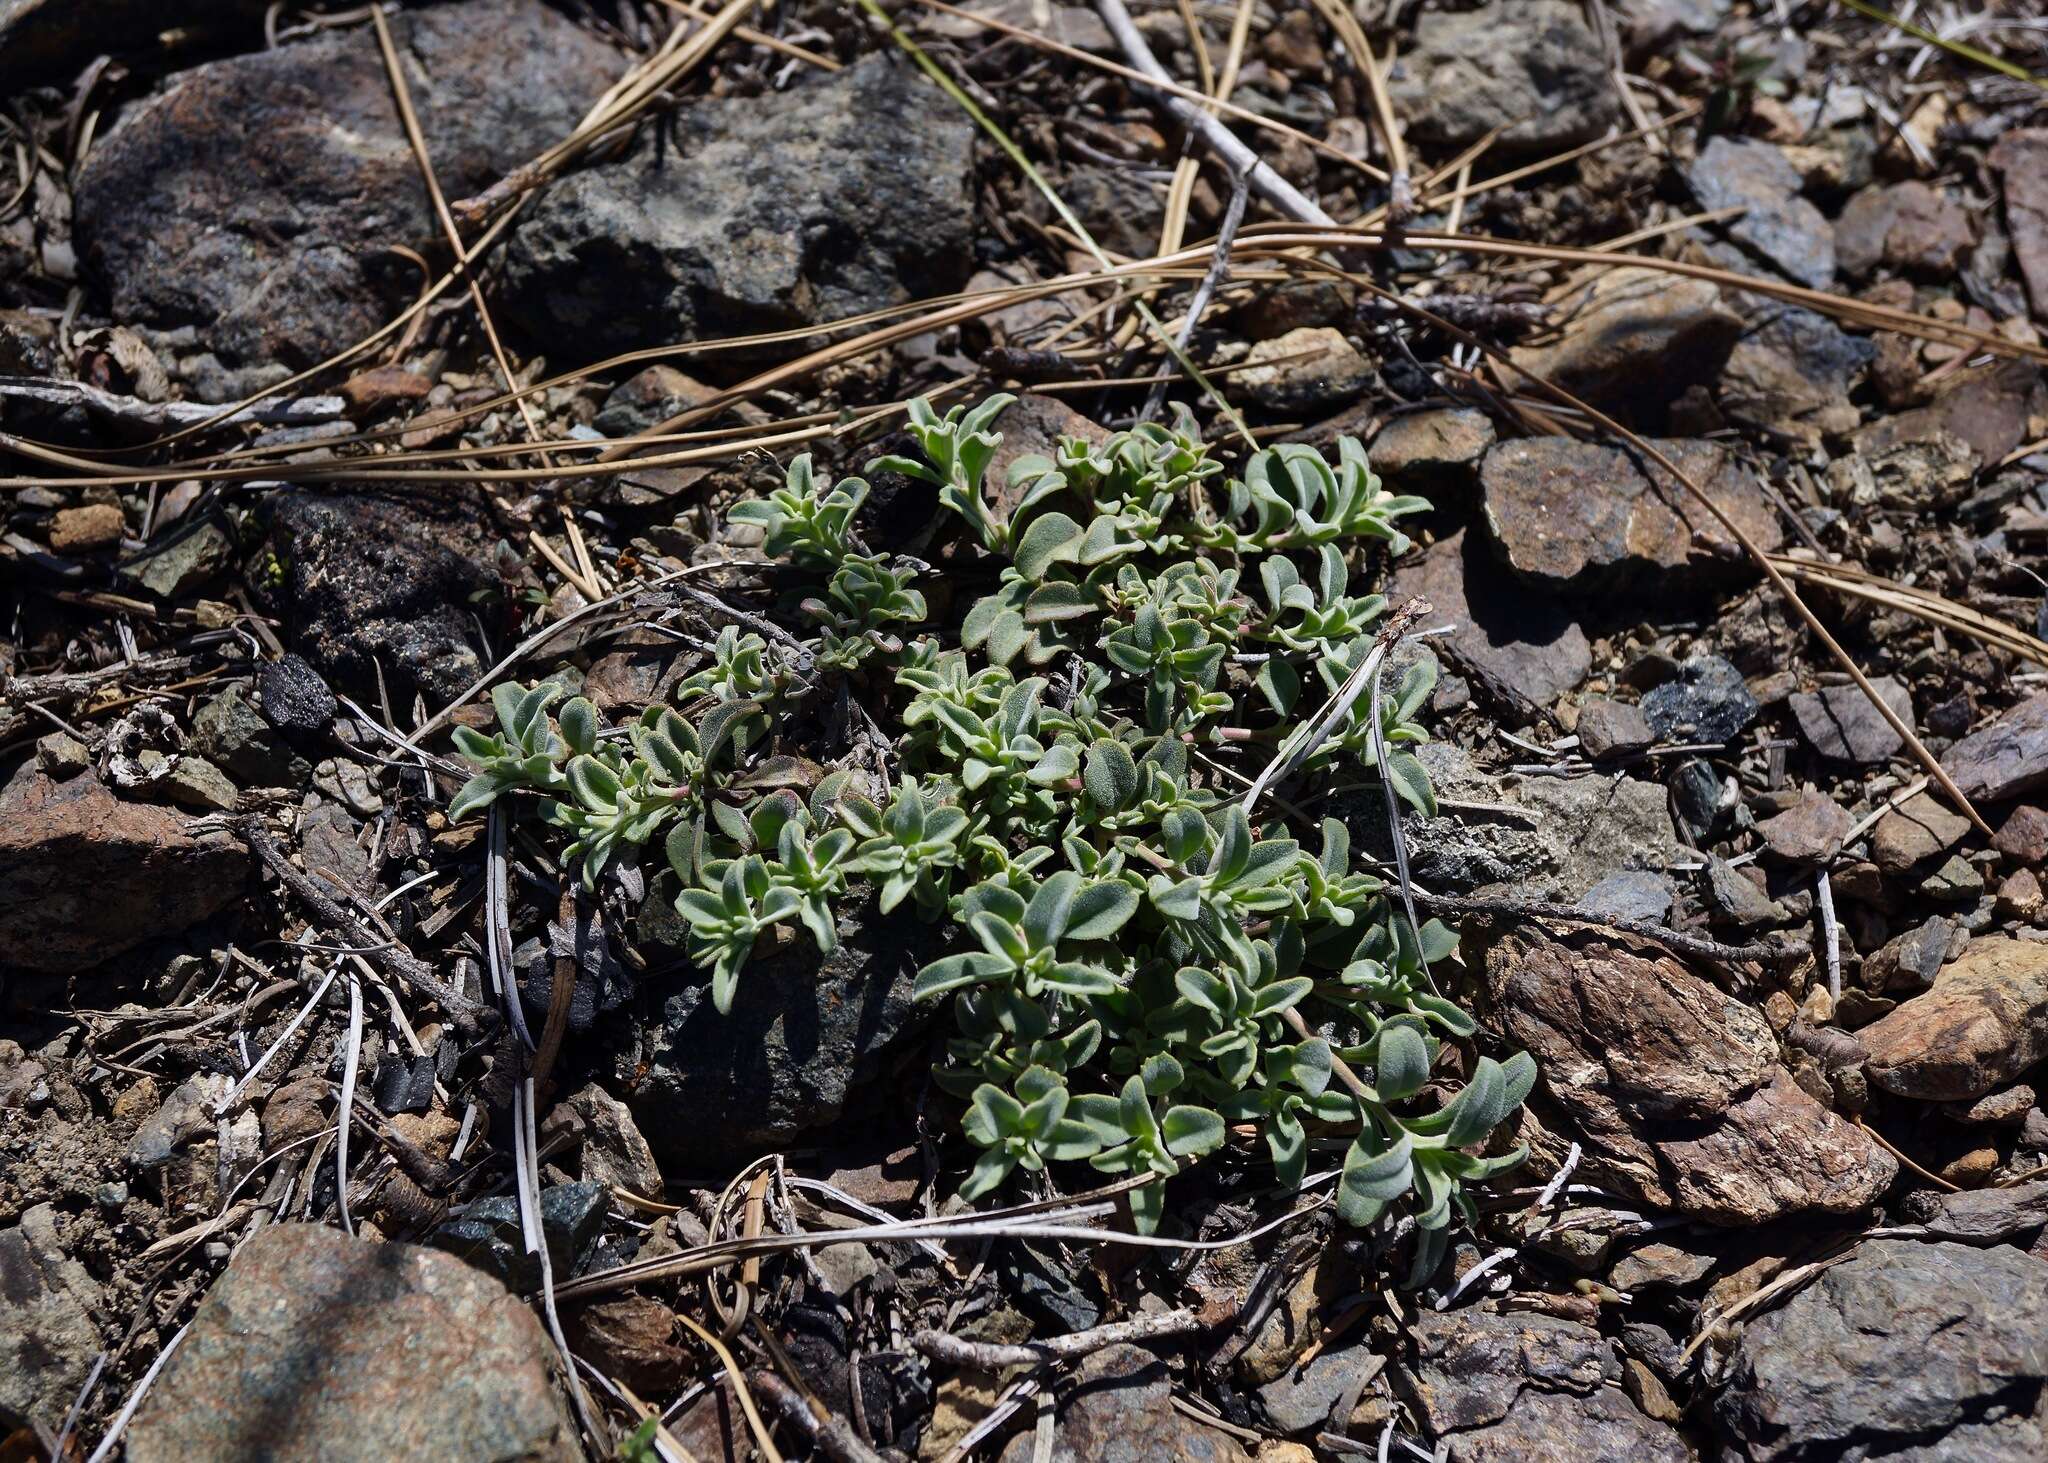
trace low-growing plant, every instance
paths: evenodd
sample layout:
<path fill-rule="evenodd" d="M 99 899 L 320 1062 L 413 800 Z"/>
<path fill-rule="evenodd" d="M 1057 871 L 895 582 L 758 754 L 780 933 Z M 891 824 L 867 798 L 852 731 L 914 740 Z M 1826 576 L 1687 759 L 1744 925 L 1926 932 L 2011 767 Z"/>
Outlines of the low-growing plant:
<path fill-rule="evenodd" d="M 1438 1069 L 1444 1041 L 1470 1042 L 1476 1026 L 1429 976 L 1456 944 L 1438 921 L 1411 926 L 1334 817 L 1298 831 L 1254 814 L 1237 793 L 1370 654 L 1386 601 L 1355 587 L 1371 556 L 1408 547 L 1397 521 L 1427 505 L 1385 492 L 1356 441 L 1340 441 L 1334 464 L 1302 445 L 1260 450 L 1231 478 L 1187 415 L 1016 460 L 1000 493 L 985 480 L 1002 438 L 992 429 L 1009 397 L 939 415 L 917 402 L 908 428 L 923 458 L 883 457 L 872 466 L 931 481 L 977 551 L 996 558 L 996 587 L 949 623 L 929 626 L 918 563 L 868 551 L 858 532 L 866 482 L 825 483 L 798 457 L 780 490 L 729 515 L 814 588 L 782 607 L 792 624 L 812 623 L 809 680 L 782 676 L 764 639 L 728 626 L 677 697 L 697 718 L 656 706 L 619 736 L 579 697 L 550 714 L 557 688 L 497 689 L 498 734 L 458 732 L 458 748 L 479 770 L 454 803 L 458 816 L 521 791 L 538 795 L 540 816 L 573 836 L 563 853 L 591 881 L 660 839 L 677 879 L 690 956 L 710 972 L 714 1005 L 728 1011 L 764 933 L 786 924 L 829 954 L 839 939 L 836 907 L 856 896 L 943 925 L 951 947 L 919 971 L 915 998 L 951 1004 L 955 1023 L 934 1080 L 965 1103 L 961 1132 L 982 1151 L 962 1191 L 971 1199 L 1064 1162 L 1145 1181 L 1130 1191 L 1133 1220 L 1148 1231 L 1161 1221 L 1164 1181 L 1242 1132 L 1255 1139 L 1282 1185 L 1299 1185 L 1315 1143 L 1343 1148 L 1338 1212 L 1364 1226 L 1398 1205 L 1415 1221 L 1418 1275 L 1433 1270 L 1466 1186 L 1519 1160 L 1477 1151 L 1531 1087 L 1534 1064 L 1468 1052 L 1461 1086 Z M 1304 789 L 1374 770 L 1414 809 L 1435 810 L 1427 774 L 1413 751 L 1434 677 L 1425 660 L 1386 694 L 1359 698 L 1297 773 Z M 749 749 L 772 726 L 787 726 L 804 696 L 837 677 L 894 736 L 894 782 L 878 787 L 842 767 L 794 788 L 791 759 L 755 759 Z"/>

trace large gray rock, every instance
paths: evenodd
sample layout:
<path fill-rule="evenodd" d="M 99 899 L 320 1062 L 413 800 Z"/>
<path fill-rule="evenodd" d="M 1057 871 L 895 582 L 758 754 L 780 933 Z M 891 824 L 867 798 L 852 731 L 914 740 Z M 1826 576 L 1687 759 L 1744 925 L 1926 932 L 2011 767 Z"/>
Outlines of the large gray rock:
<path fill-rule="evenodd" d="M 90 774 L 55 783 L 30 761 L 0 791 L 0 948 L 6 961 L 27 969 L 55 972 L 85 971 L 154 937 L 177 933 L 224 908 L 240 893 L 248 868 L 247 853 L 229 833 L 190 834 L 184 817 L 165 807 L 122 801 Z"/>
<path fill-rule="evenodd" d="M 1692 974 L 1671 957 L 1588 933 L 1559 938 L 1526 926 L 1497 939 L 1483 954 L 1489 1004 L 1510 1046 L 1531 1052 L 1539 1064 L 1542 1104 L 1558 1116 L 1558 1131 L 1583 1144 L 1586 1175 L 1634 1198 L 1710 1223 L 1746 1226 L 1805 1211 L 1849 1214 L 1871 1203 L 1897 1175 L 1896 1161 L 1858 1128 L 1823 1108 L 1795 1084 L 1777 1059 L 1777 1043 L 1767 1023 L 1755 1011 Z"/>
<path fill-rule="evenodd" d="M 1683 854 L 1670 817 L 1666 791 L 1656 783 L 1628 776 L 1500 779 L 1480 770 L 1465 751 L 1451 743 L 1431 742 L 1418 750 L 1440 798 L 1476 806 L 1446 808 L 1438 817 L 1409 821 L 1409 854 L 1416 878 L 1429 888 L 1461 893 L 1510 886 L 1517 896 L 1576 899 L 1613 874 L 1629 870 L 1662 870 Z M 1356 820 L 1355 837 L 1377 850 L 1385 841 L 1384 811 L 1367 802 Z"/>
<path fill-rule="evenodd" d="M 1747 1322 L 1734 1353 L 1731 1377 L 1713 1409 L 1717 1422 L 1755 1463 L 1851 1457 L 1971 1460 L 1975 1463 L 2034 1463 L 2043 1456 L 2042 1383 L 2048 1376 L 2048 1265 L 2012 1247 L 1976 1249 L 1959 1243 L 1879 1240 L 1866 1243 L 1850 1259 L 1825 1271 L 1781 1306 Z"/>
<path fill-rule="evenodd" d="M 102 1305 L 101 1289 L 84 1268 L 65 1254 L 56 1237 L 56 1212 L 46 1203 L 25 1209 L 15 1227 L 0 1230 L 0 1428 L 12 1429 L 35 1424 L 55 1434 L 88 1373 L 101 1342 L 93 1317 Z"/>
<path fill-rule="evenodd" d="M 1539 1314 L 1498 1315 L 1474 1309 L 1444 1313 L 1423 1310 L 1410 1329 L 1414 1358 L 1391 1374 L 1431 1435 L 1445 1443 L 1448 1458 L 1463 1463 L 1543 1458 L 1604 1463 L 1691 1463 L 1692 1450 L 1675 1430 L 1640 1413 L 1618 1390 L 1623 1358 L 1614 1342 L 1575 1322 Z"/>
<path fill-rule="evenodd" d="M 550 1378 L 550 1346 L 534 1313 L 495 1282 L 449 1254 L 410 1245 L 354 1238 L 324 1227 L 283 1223 L 264 1228 L 242 1246 L 212 1288 L 131 1425 L 126 1456 L 134 1463 L 350 1463 L 371 1459 L 460 1459 L 483 1463 L 571 1463 L 584 1455 Z"/>
<path fill-rule="evenodd" d="M 1418 14 L 1413 45 L 1398 58 L 1389 82 L 1393 105 L 1413 140 L 1433 147 L 1460 148 L 1501 127 L 1497 152 L 1543 152 L 1559 150 L 1597 137 L 1617 115 L 1618 103 L 1599 48 L 1578 7 L 1559 0 L 1498 0 L 1477 10 L 1456 13 L 1431 8 Z"/>
<path fill-rule="evenodd" d="M 91 151 L 76 188 L 77 236 L 85 266 L 111 297 L 114 317 L 167 331 L 195 326 L 201 354 L 180 367 L 197 395 L 217 401 L 311 365 L 373 331 L 418 291 L 418 271 L 393 259 L 388 246 L 439 247 L 443 241 L 373 34 L 358 27 L 186 70 L 127 117 Z M 450 200 L 471 196 L 569 133 L 625 65 L 622 56 L 538 0 L 472 0 L 393 15 L 398 51 L 440 185 Z"/>
<path fill-rule="evenodd" d="M 892 57 L 875 57 L 776 97 L 709 100 L 678 113 L 668 136 L 649 128 L 624 158 L 582 171 L 558 183 L 527 211 L 506 254 L 505 310 L 556 357 L 583 359 L 667 342 L 819 323 L 954 289 L 973 268 L 972 123 L 912 68 Z"/>
<path fill-rule="evenodd" d="M 917 970 L 940 953 L 933 930 L 905 909 L 881 918 L 867 905 L 847 901 L 837 908 L 839 941 L 834 953 L 821 959 L 807 936 L 797 934 L 775 958 L 758 957 L 742 971 L 730 1014 L 720 1015 L 712 1006 L 708 981 L 676 989 L 619 1060 L 618 1084 L 656 1156 L 680 1164 L 713 1162 L 770 1150 L 841 1116 L 853 1088 L 876 1077 L 888 1052 L 933 1017 L 933 1005 L 913 1005 L 911 993 Z"/>

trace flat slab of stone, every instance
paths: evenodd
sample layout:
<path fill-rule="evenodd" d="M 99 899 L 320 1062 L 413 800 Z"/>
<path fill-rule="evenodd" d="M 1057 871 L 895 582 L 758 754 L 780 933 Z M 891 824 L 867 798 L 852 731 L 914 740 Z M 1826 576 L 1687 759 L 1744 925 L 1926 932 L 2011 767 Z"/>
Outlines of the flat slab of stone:
<path fill-rule="evenodd" d="M 404 1459 L 475 1463 L 579 1463 L 584 1456 L 549 1375 L 550 1344 L 532 1311 L 493 1280 L 448 1254 L 396 1242 L 377 1243 L 313 1225 L 272 1225 L 245 1242 L 208 1295 L 131 1425 L 126 1456 L 134 1463 L 351 1463 Z"/>

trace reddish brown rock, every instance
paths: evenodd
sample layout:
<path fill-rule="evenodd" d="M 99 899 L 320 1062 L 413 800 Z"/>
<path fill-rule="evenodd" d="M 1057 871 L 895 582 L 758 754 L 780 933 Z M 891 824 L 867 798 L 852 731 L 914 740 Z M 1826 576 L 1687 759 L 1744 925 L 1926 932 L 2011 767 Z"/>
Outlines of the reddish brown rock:
<path fill-rule="evenodd" d="M 1959 957 L 1941 970 L 1932 987 L 1856 1033 L 1870 1053 L 1866 1070 L 1876 1086 L 1901 1096 L 1950 1101 L 1976 1098 L 2017 1076 L 2048 1052 L 2048 945 L 2003 938 L 1974 939 Z"/>
<path fill-rule="evenodd" d="M 1591 760 L 1598 761 L 1643 751 L 1655 743 L 1655 734 L 1639 705 L 1599 697 L 1581 704 L 1576 730 L 1582 752 Z"/>
<path fill-rule="evenodd" d="M 1970 822 L 1924 791 L 1883 815 L 1872 832 L 1871 857 L 1884 872 L 1899 875 L 1922 861 L 1953 848 L 1971 830 Z"/>
<path fill-rule="evenodd" d="M 1762 822 L 1757 829 L 1772 853 L 1783 860 L 1796 863 L 1821 863 L 1831 859 L 1839 852 L 1844 838 L 1855 822 L 1832 798 L 1809 790 L 1791 807 Z"/>
<path fill-rule="evenodd" d="M 1602 269 L 1586 288 L 1567 297 L 1563 311 L 1569 322 L 1554 341 L 1518 346 L 1510 352 L 1514 365 L 1598 404 L 1626 404 L 1651 399 L 1664 404 L 1688 386 L 1709 380 L 1727 358 L 1742 329 L 1741 318 L 1723 306 L 1717 285 L 1643 268 Z"/>
<path fill-rule="evenodd" d="M 2032 804 L 2023 804 L 2013 808 L 1999 825 L 1993 837 L 1993 846 L 2007 857 L 2023 864 L 2038 865 L 2048 862 L 2048 810 Z"/>
<path fill-rule="evenodd" d="M 1659 1147 L 1670 1168 L 1676 1202 L 1682 1211 L 1707 1222 L 1739 1225 L 1786 1213 L 1810 1210 L 1845 1214 L 1867 1206 L 1888 1188 L 1897 1174 L 1897 1161 L 1852 1123 L 1825 1109 L 1780 1067 L 1767 1084 L 1727 1110 L 1724 1122 L 1696 1138 L 1670 1138 Z"/>
<path fill-rule="evenodd" d="M 115 546 L 119 543 L 125 528 L 125 518 L 120 508 L 112 504 L 92 504 L 58 511 L 53 517 L 47 534 L 50 547 L 59 554 L 83 554 Z"/>
<path fill-rule="evenodd" d="M 2031 922 L 2037 920 L 2048 903 L 2038 876 L 2032 868 L 2021 868 L 2001 882 L 1996 895 L 1996 910 L 2001 917 L 2018 921 Z"/>
<path fill-rule="evenodd" d="M 1483 505 L 1491 537 L 1510 570 L 1537 587 L 1568 593 L 1654 589 L 1660 596 L 1726 580 L 1742 564 L 1736 544 L 1714 517 L 1660 467 L 1613 448 L 1554 437 L 1501 442 L 1485 456 L 1480 475 Z M 1653 444 L 1753 539 L 1768 550 L 1783 544 L 1777 518 L 1752 475 L 1722 447 L 1707 442 L 1665 441 Z"/>
<path fill-rule="evenodd" d="M 1961 265 L 1977 240 L 1969 214 L 1939 189 L 1916 179 L 1889 187 L 1865 189 L 1850 200 L 1833 227 L 1839 265 L 1852 276 L 1866 275 L 1881 263 L 1901 271 L 1937 278 L 1951 276 Z"/>
<path fill-rule="evenodd" d="M 1537 1058 L 1541 1099 L 1556 1106 L 1560 1135 L 1580 1142 L 1588 1176 L 1640 1200 L 1716 1224 L 1754 1224 L 1801 1211 L 1854 1212 L 1883 1192 L 1897 1172 L 1895 1162 L 1856 1127 L 1836 1117 L 1800 1090 L 1777 1058 L 1778 1044 L 1763 1016 L 1689 972 L 1672 957 L 1588 934 L 1559 938 L 1526 927 L 1499 940 L 1483 954 L 1492 1013 L 1509 1041 Z"/>
<path fill-rule="evenodd" d="M 1431 604 L 1439 620 L 1455 627 L 1449 635 L 1433 642 L 1492 699 L 1523 720 L 1584 680 L 1591 667 L 1590 645 L 1582 629 L 1554 600 L 1534 593 L 1503 575 L 1482 546 L 1461 531 L 1405 561 L 1394 577 L 1388 598 L 1395 604 L 1418 596 Z"/>
<path fill-rule="evenodd" d="M 1497 439 L 1496 429 L 1487 414 L 1468 407 L 1405 413 L 1390 420 L 1371 441 L 1369 455 L 1373 470 L 1391 484 L 1401 484 L 1416 490 L 1468 489 L 1479 461 Z"/>
<path fill-rule="evenodd" d="M 225 832 L 196 836 L 186 831 L 186 818 L 166 807 L 121 801 L 92 775 L 54 783 L 30 762 L 0 792 L 0 948 L 9 962 L 28 969 L 61 972 L 86 970 L 153 937 L 175 933 L 224 908 L 240 893 L 249 861 L 240 843 Z"/>
<path fill-rule="evenodd" d="M 352 376 L 340 386 L 339 391 L 355 417 L 375 416 L 390 407 L 423 400 L 432 392 L 433 384 L 427 377 L 402 367 L 386 365 L 372 368 Z"/>

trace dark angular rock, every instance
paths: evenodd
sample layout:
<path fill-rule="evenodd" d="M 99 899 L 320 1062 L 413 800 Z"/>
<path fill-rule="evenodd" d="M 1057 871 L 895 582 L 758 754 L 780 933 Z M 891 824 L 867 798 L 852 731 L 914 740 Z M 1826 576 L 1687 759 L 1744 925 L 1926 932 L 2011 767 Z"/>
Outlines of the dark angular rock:
<path fill-rule="evenodd" d="M 1410 1329 L 1416 1359 L 1393 1374 L 1397 1385 L 1446 1448 L 1446 1457 L 1468 1463 L 1540 1458 L 1689 1463 L 1693 1453 L 1676 1431 L 1643 1415 L 1616 1390 L 1624 1366 L 1616 1345 L 1589 1328 L 1564 1319 L 1537 1314 L 1495 1315 L 1475 1309 L 1445 1313 L 1423 1311 Z"/>
<path fill-rule="evenodd" d="M 1543 437 L 1502 442 L 1487 454 L 1479 474 L 1487 525 L 1501 557 L 1516 574 L 1538 587 L 1573 594 L 1652 589 L 1664 597 L 1726 579 L 1740 563 L 1734 541 L 1704 507 L 1654 463 L 1639 464 L 1626 452 L 1564 437 Z M 1772 551 L 1782 544 L 1782 529 L 1755 479 L 1724 449 L 1707 442 L 1666 441 L 1654 443 L 1760 546 Z"/>
<path fill-rule="evenodd" d="M 853 1089 L 876 1075 L 887 1052 L 930 1020 L 931 1010 L 910 1000 L 916 971 L 938 954 L 930 928 L 903 909 L 881 918 L 867 905 L 847 903 L 838 907 L 839 941 L 833 954 L 820 958 L 806 936 L 790 942 L 785 953 L 752 961 L 741 976 L 730 1014 L 721 1015 L 712 1008 L 708 983 L 688 985 L 667 996 L 658 1018 L 641 1030 L 637 1050 L 621 1055 L 619 1087 L 657 1156 L 679 1163 L 707 1162 L 771 1148 L 840 1116 Z"/>
<path fill-rule="evenodd" d="M 1582 292 L 1575 291 L 1563 304 L 1557 337 L 1515 346 L 1510 354 L 1514 364 L 1602 407 L 1663 408 L 1689 387 L 1711 381 L 1722 368 L 1744 327 L 1741 317 L 1724 305 L 1720 288 L 1711 282 L 1674 276 L 1661 270 L 1627 267 L 1599 270 Z"/>
<path fill-rule="evenodd" d="M 1584 1398 L 1534 1390 L 1523 1392 L 1497 1423 L 1450 1438 L 1445 1463 L 1503 1463 L 1527 1459 L 1570 1459 L 1588 1463 L 1693 1463 L 1694 1452 L 1677 1429 L 1645 1415 L 1622 1393 L 1604 1388 Z"/>
<path fill-rule="evenodd" d="M 1861 688 L 1851 683 L 1798 693 L 1789 698 L 1789 706 L 1809 747 L 1830 760 L 1867 765 L 1881 763 L 1904 747 L 1904 740 L 1876 708 Z M 1872 683 L 1892 710 L 1911 726 L 1914 714 L 1909 690 L 1894 677 L 1872 677 Z"/>
<path fill-rule="evenodd" d="M 1926 1228 L 1937 1237 L 1984 1245 L 2048 1228 L 2048 1180 L 2038 1179 L 2008 1187 L 1965 1190 L 1949 1193 L 1921 1189 L 1907 1195 L 1901 1206 L 1901 1218 Z"/>
<path fill-rule="evenodd" d="M 488 1277 L 433 1249 L 353 1238 L 318 1225 L 272 1224 L 242 1245 L 203 1303 L 135 1418 L 126 1440 L 132 1463 L 289 1459 L 334 1463 L 357 1459 L 463 1459 L 483 1463 L 572 1463 L 584 1455 L 550 1377 L 552 1350 L 534 1313 Z"/>
<path fill-rule="evenodd" d="M 59 972 L 85 971 L 154 937 L 176 933 L 224 908 L 240 893 L 249 864 L 242 845 L 227 833 L 189 834 L 183 817 L 167 808 L 119 800 L 93 775 L 54 783 L 29 761 L 0 792 L 0 946 L 9 962 L 26 969 Z"/>
<path fill-rule="evenodd" d="M 1384 1365 L 1383 1358 L 1360 1346 L 1325 1351 L 1303 1366 L 1258 1389 L 1258 1396 L 1273 1427 L 1284 1433 L 1309 1434 L 1333 1424 L 1342 1430 L 1348 1417 L 1332 1412 L 1345 1397 L 1355 1401 Z"/>
<path fill-rule="evenodd" d="M 1690 758 L 1673 768 L 1667 781 L 1677 816 L 1698 835 L 1706 833 L 1717 821 L 1722 811 L 1723 787 L 1711 764 L 1700 758 Z"/>
<path fill-rule="evenodd" d="M 1077 161 L 1059 171 L 1057 184 L 1059 192 L 1096 241 L 1109 252 L 1144 257 L 1156 250 L 1164 220 L 1165 193 L 1135 169 Z"/>
<path fill-rule="evenodd" d="M 431 1244 L 454 1255 L 518 1293 L 531 1293 L 543 1283 L 539 1257 L 525 1250 L 518 1199 L 503 1195 L 481 1200 L 436 1227 L 429 1238 Z M 608 1208 L 609 1189 L 594 1181 L 548 1187 L 540 1195 L 540 1216 L 552 1274 L 558 1282 L 572 1276 L 577 1259 L 597 1236 Z"/>
<path fill-rule="evenodd" d="M 1771 429 L 1817 445 L 1822 439 L 1854 432 L 1862 416 L 1848 395 L 1878 352 L 1869 337 L 1851 335 L 1819 312 L 1774 303 L 1750 324 L 1729 354 L 1716 391 L 1716 403 L 1731 420 Z"/>
<path fill-rule="evenodd" d="M 1532 593 L 1499 571 L 1482 545 L 1471 542 L 1463 529 L 1400 566 L 1388 594 L 1392 604 L 1422 596 L 1455 630 L 1435 644 L 1492 699 L 1523 720 L 1585 679 L 1591 668 L 1590 644 L 1576 621 L 1553 598 Z"/>
<path fill-rule="evenodd" d="M 1615 117 L 1618 103 L 1600 60 L 1599 48 L 1579 10 L 1558 0 L 1523 0 L 1516 4 L 1495 3 L 1462 13 L 1428 9 L 1417 16 L 1414 43 L 1401 53 L 1389 79 L 1392 102 L 1412 138 L 1421 143 L 1453 151 L 1500 127 L 1497 147 L 1504 152 L 1557 151 L 1598 136 Z"/>
<path fill-rule="evenodd" d="M 168 329 L 190 325 L 218 361 L 186 373 L 203 400 L 224 400 L 314 364 L 371 332 L 418 289 L 415 270 L 386 264 L 392 242 L 425 248 L 443 243 L 376 44 L 366 30 L 354 28 L 201 66 L 176 75 L 160 95 L 140 105 L 91 150 L 75 191 L 80 258 L 112 297 L 114 317 Z M 625 65 L 618 54 L 538 0 L 474 0 L 394 15 L 395 38 L 439 181 L 450 200 L 472 196 L 568 133 Z"/>
<path fill-rule="evenodd" d="M 2040 1457 L 2042 1384 L 2048 1377 L 2048 1266 L 2018 1250 L 1886 1239 L 1867 1242 L 1849 1260 L 1826 1270 L 1781 1305 L 1747 1321 L 1735 1349 L 1730 1380 L 1713 1405 L 1716 1422 L 1758 1463 L 1845 1456 L 1973 1459 L 1988 1463 L 2016 1463 Z M 2030 1424 L 2026 1428 L 1950 1431 L 2003 1410 Z"/>
<path fill-rule="evenodd" d="M 1952 920 L 1936 916 L 1894 938 L 1867 957 L 1863 969 L 1863 982 L 1871 991 L 1882 993 L 1916 992 L 1929 988 L 1949 959 L 1959 952 L 1958 928 Z"/>
<path fill-rule="evenodd" d="M 379 666 L 394 702 L 409 701 L 416 690 L 436 702 L 450 700 L 476 679 L 483 667 L 470 643 L 471 616 L 500 582 L 485 560 L 492 539 L 480 517 L 461 502 L 377 498 L 368 494 L 289 492 L 275 500 L 270 540 L 285 572 L 279 596 L 288 624 L 288 640 L 321 675 L 374 698 Z"/>
<path fill-rule="evenodd" d="M 263 714 L 278 731 L 289 734 L 310 735 L 327 729 L 339 707 L 336 698 L 321 675 L 301 656 L 288 651 L 280 660 L 264 665 L 257 676 L 257 689 Z"/>
<path fill-rule="evenodd" d="M 1779 148 L 1769 142 L 1716 135 L 1703 147 L 1686 176 L 1703 209 L 1712 210 L 1741 206 L 1749 211 L 1726 226 L 1729 236 L 1797 282 L 1813 289 L 1825 289 L 1832 283 L 1836 265 L 1833 232 L 1827 220 L 1813 204 L 1800 196 L 1801 175 Z"/>
<path fill-rule="evenodd" d="M 1682 664 L 1676 677 L 1651 689 L 1640 703 L 1649 723 L 1661 739 L 1674 742 L 1725 743 L 1738 737 L 1755 719 L 1761 709 L 1737 668 L 1720 656 L 1697 653 Z"/>
<path fill-rule="evenodd" d="M 2018 797 L 2048 786 L 2048 693 L 2037 693 L 1954 744 L 1942 758 L 1942 765 L 1966 796 L 1995 802 Z"/>
<path fill-rule="evenodd" d="M 301 785 L 311 773 L 310 765 L 295 753 L 238 686 L 232 686 L 202 705 L 196 714 L 186 748 L 221 767 L 246 786 L 276 787 Z"/>
<path fill-rule="evenodd" d="M 734 98 L 701 102 L 675 114 L 669 130 L 647 128 L 624 158 L 585 169 L 559 182 L 527 210 L 507 252 L 504 311 L 557 356 L 582 360 L 666 342 L 820 323 L 956 288 L 972 265 L 972 124 L 911 66 L 892 57 L 876 56 L 772 99 Z"/>
<path fill-rule="evenodd" d="M 1166 1458 L 1185 1459 L 1193 1463 L 1243 1463 L 1249 1456 L 1232 1437 L 1184 1415 L 1173 1407 L 1171 1378 L 1164 1362 L 1139 1347 L 1122 1343 L 1095 1352 L 1080 1363 L 1062 1397 L 1051 1455 L 1055 1463 L 1147 1463 Z M 1027 1428 L 1000 1453 L 1001 1463 L 1027 1463 L 1035 1456 L 1032 1430 Z"/>

